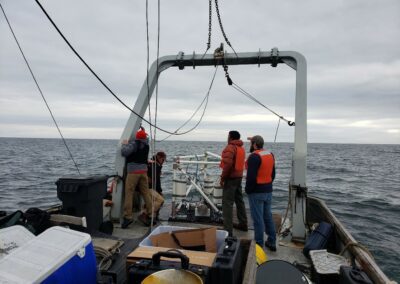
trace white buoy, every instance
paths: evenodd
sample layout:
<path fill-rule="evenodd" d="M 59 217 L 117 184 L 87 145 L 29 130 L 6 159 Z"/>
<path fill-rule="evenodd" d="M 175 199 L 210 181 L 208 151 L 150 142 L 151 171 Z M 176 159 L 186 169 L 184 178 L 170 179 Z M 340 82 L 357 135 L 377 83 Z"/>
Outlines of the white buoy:
<path fill-rule="evenodd" d="M 213 192 L 213 203 L 216 204 L 222 204 L 222 199 L 223 189 L 219 186 L 215 186 Z"/>
<path fill-rule="evenodd" d="M 173 186 L 172 199 L 174 202 L 178 202 L 186 198 L 186 190 L 187 184 L 186 179 L 174 179 L 173 182 Z"/>
<path fill-rule="evenodd" d="M 203 188 L 204 192 L 208 195 L 212 195 L 213 193 L 214 185 L 214 181 L 210 179 L 209 180 L 208 178 L 204 180 L 204 186 Z"/>

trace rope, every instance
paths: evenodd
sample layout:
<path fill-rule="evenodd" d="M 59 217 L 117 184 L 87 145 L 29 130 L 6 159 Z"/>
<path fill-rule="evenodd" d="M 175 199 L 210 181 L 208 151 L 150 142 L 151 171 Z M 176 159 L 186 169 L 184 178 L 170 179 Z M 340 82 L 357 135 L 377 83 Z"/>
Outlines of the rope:
<path fill-rule="evenodd" d="M 350 242 L 345 245 L 345 246 L 339 254 L 339 255 L 343 255 L 344 252 L 351 246 L 357 247 L 361 249 L 368 254 L 371 258 L 371 259 L 375 259 L 374 258 L 370 251 L 363 245 L 357 242 Z"/>
<path fill-rule="evenodd" d="M 99 262 L 98 266 L 98 270 L 102 271 L 106 271 L 111 267 L 112 263 L 112 254 L 107 250 L 103 248 L 98 246 L 94 246 L 94 250 L 96 257 L 97 258 L 101 259 Z"/>
<path fill-rule="evenodd" d="M 0 2 L 0 7 L 3 13 L 8 25 L 17 45 L 26 64 L 33 79 L 42 98 L 48 110 L 57 129 L 68 152 L 71 159 L 72 160 L 79 175 L 81 175 L 79 168 L 73 157 L 72 153 L 69 148 L 63 135 L 53 114 L 47 101 L 43 93 L 35 76 L 25 55 L 14 32 L 3 7 Z"/>
<path fill-rule="evenodd" d="M 283 226 L 286 221 L 288 214 L 289 209 L 291 206 L 291 198 L 290 189 L 289 191 L 289 196 L 288 203 L 286 209 L 285 216 L 278 229 L 278 234 L 282 234 L 281 230 Z"/>
<path fill-rule="evenodd" d="M 139 118 L 144 121 L 148 124 L 165 133 L 178 136 L 179 135 L 183 135 L 188 133 L 191 131 L 181 132 L 174 132 L 166 130 L 157 126 L 153 124 L 145 118 L 136 112 L 124 103 L 97 74 L 86 62 L 79 54 L 66 38 L 51 18 L 43 7 L 38 0 L 34 0 L 39 6 L 48 19 L 72 51 L 92 74 L 110 94 L 120 103 L 127 109 L 134 114 Z"/>
<path fill-rule="evenodd" d="M 209 88 L 205 96 L 200 104 L 196 109 L 189 119 L 185 122 L 178 128 L 174 131 L 176 132 L 180 130 L 182 128 L 188 123 L 189 123 L 199 110 L 205 101 L 205 107 L 204 105 L 203 111 L 199 120 L 192 128 L 187 131 L 185 131 L 186 133 L 190 132 L 196 128 L 201 122 L 204 116 L 208 103 L 209 96 L 213 85 L 214 79 L 215 79 L 218 68 L 218 65 L 217 65 L 214 72 Z M 166 140 L 173 135 L 170 135 L 159 141 L 157 142 L 162 142 Z"/>

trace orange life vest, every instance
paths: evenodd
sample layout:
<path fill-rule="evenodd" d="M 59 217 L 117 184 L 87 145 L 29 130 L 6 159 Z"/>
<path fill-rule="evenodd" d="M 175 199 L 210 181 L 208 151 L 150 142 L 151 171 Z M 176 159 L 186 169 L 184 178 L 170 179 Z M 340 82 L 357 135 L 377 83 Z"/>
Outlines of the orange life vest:
<path fill-rule="evenodd" d="M 272 181 L 272 175 L 274 164 L 274 156 L 269 152 L 265 150 L 257 150 L 253 152 L 261 157 L 261 163 L 257 173 L 257 177 L 256 180 L 257 184 L 262 184 L 271 183 Z"/>
<path fill-rule="evenodd" d="M 245 160 L 245 152 L 244 147 L 238 147 L 237 145 L 236 149 L 236 153 L 235 168 L 236 171 L 242 171 L 244 170 Z"/>
<path fill-rule="evenodd" d="M 235 171 L 243 171 L 245 167 L 245 151 L 244 147 L 235 146 L 236 151 L 234 167 Z M 219 167 L 223 169 L 224 168 L 224 164 L 222 159 L 219 166 Z M 222 157 L 222 154 L 221 155 Z"/>

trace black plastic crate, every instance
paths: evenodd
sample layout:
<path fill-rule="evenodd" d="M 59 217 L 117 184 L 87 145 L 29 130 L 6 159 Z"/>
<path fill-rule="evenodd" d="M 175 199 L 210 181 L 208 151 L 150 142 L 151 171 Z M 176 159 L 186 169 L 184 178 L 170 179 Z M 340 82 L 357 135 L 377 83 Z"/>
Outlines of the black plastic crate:
<path fill-rule="evenodd" d="M 56 182 L 57 188 L 57 196 L 62 202 L 63 206 L 62 213 L 65 214 L 80 217 L 86 217 L 87 225 L 87 232 L 93 232 L 98 230 L 103 220 L 103 198 L 105 197 L 107 189 L 107 182 L 108 176 L 70 176 L 61 178 Z"/>

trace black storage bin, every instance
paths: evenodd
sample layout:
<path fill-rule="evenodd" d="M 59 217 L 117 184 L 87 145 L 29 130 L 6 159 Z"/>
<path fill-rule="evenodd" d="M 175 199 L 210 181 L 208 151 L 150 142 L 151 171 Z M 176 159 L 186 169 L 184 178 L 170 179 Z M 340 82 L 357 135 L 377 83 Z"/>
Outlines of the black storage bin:
<path fill-rule="evenodd" d="M 103 220 L 103 198 L 105 197 L 107 189 L 107 182 L 108 176 L 81 176 L 73 177 L 69 176 L 60 178 L 56 183 L 57 187 L 57 197 L 62 201 L 63 207 L 62 213 L 65 214 L 80 217 L 86 216 L 87 225 L 87 232 L 94 232 L 98 230 Z"/>
<path fill-rule="evenodd" d="M 327 243 L 333 231 L 333 228 L 331 224 L 325 222 L 321 222 L 318 226 L 311 234 L 308 238 L 304 247 L 303 252 L 304 255 L 309 258 L 310 257 L 309 252 L 312 250 L 318 250 L 325 249 L 327 245 Z"/>

